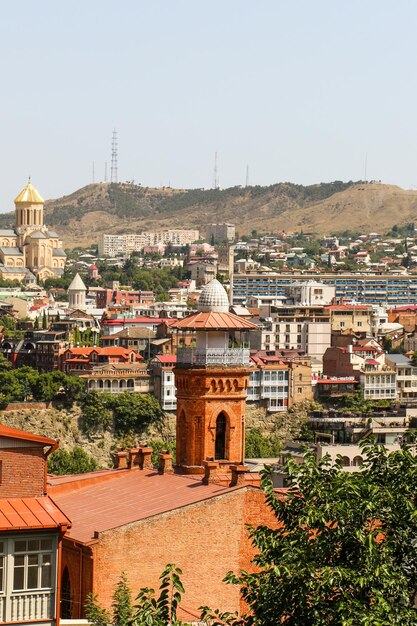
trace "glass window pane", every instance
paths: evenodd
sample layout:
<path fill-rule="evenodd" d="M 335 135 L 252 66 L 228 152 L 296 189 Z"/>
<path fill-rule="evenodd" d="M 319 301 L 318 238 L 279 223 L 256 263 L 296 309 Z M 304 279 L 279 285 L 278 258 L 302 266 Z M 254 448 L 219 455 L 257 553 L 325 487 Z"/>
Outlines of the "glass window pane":
<path fill-rule="evenodd" d="M 42 539 L 41 542 L 41 550 L 51 550 L 52 548 L 52 539 L 50 538 L 48 539 Z"/>
<path fill-rule="evenodd" d="M 0 544 L 0 553 L 4 553 L 4 542 L 1 541 Z"/>
<path fill-rule="evenodd" d="M 38 555 L 36 554 L 31 554 L 29 555 L 28 556 L 28 565 L 32 566 L 36 565 L 37 567 L 38 563 Z"/>
<path fill-rule="evenodd" d="M 24 588 L 24 568 L 22 567 L 15 567 L 14 570 L 14 576 L 13 589 L 15 590 L 19 590 Z"/>
<path fill-rule="evenodd" d="M 42 588 L 51 587 L 51 566 L 50 562 L 42 565 L 41 574 L 41 586 Z"/>
<path fill-rule="evenodd" d="M 38 551 L 39 549 L 39 540 L 29 540 L 28 543 L 28 550 L 31 551 Z"/>
<path fill-rule="evenodd" d="M 33 567 L 28 567 L 27 582 L 27 589 L 34 589 L 38 587 L 38 566 L 35 567 L 31 566 Z"/>
<path fill-rule="evenodd" d="M 20 541 L 15 541 L 15 551 L 18 552 L 22 552 L 26 551 L 26 546 L 27 542 L 26 541 L 18 540 Z"/>
<path fill-rule="evenodd" d="M 15 556 L 14 561 L 15 566 L 23 566 L 24 564 L 24 557 L 23 555 L 21 556 Z"/>

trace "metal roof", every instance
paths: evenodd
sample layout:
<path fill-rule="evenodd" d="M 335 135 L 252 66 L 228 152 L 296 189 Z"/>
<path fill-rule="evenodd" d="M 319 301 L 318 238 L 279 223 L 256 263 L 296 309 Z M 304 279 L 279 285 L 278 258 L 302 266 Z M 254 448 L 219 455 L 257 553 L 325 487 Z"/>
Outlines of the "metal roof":
<path fill-rule="evenodd" d="M 30 498 L 16 498 L 0 499 L 0 531 L 19 530 L 51 529 L 71 526 L 70 520 L 65 515 L 49 496 L 42 496 Z"/>
<path fill-rule="evenodd" d="M 198 312 L 175 322 L 171 327 L 180 330 L 251 330 L 258 330 L 258 326 L 252 322 L 231 313 L 225 312 L 221 313 L 211 312 Z"/>

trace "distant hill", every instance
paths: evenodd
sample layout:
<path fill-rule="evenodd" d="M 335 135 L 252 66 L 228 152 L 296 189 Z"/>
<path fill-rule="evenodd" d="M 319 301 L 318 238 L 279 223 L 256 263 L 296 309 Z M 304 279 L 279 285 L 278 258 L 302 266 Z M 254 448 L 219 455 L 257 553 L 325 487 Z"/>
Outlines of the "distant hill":
<path fill-rule="evenodd" d="M 235 222 L 239 234 L 250 234 L 252 230 L 265 233 L 281 230 L 310 232 L 320 234 L 350 230 L 386 232 L 395 224 L 401 225 L 414 221 L 417 215 L 417 190 L 404 190 L 394 185 L 372 184 L 336 181 L 307 186 L 285 183 L 268 186 L 235 187 L 221 190 L 185 190 L 166 188 L 148 188 L 126 183 L 113 184 L 107 183 L 91 184 L 67 196 L 45 202 L 45 222 L 58 230 L 66 247 L 96 243 L 102 233 L 138 232 L 142 230 L 198 227 L 203 233 L 210 222 Z M 10 227 L 14 220 L 14 213 L 0 214 L 0 227 Z"/>

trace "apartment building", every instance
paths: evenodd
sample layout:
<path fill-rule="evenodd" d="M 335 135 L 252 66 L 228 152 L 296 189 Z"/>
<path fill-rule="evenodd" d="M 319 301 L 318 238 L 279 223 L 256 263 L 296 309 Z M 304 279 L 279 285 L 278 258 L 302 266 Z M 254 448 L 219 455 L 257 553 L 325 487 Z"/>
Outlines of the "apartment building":
<path fill-rule="evenodd" d="M 214 243 L 223 242 L 234 242 L 236 235 L 235 228 L 235 224 L 225 223 L 218 224 L 213 224 L 209 225 L 207 232 L 207 238 L 209 242 L 214 241 Z"/>
<path fill-rule="evenodd" d="M 175 379 L 173 371 L 176 363 L 176 355 L 170 354 L 166 354 L 162 355 L 158 355 L 150 362 L 150 370 L 153 386 L 153 393 L 160 403 L 163 410 L 168 411 L 175 411 L 177 405 Z"/>
<path fill-rule="evenodd" d="M 337 299 L 343 299 L 367 304 L 388 305 L 392 306 L 406 304 L 417 301 L 417 276 L 406 274 L 397 275 L 393 274 L 343 273 L 323 273 L 319 274 L 262 272 L 257 271 L 244 274 L 235 274 L 233 278 L 233 300 L 235 304 L 244 303 L 249 296 L 285 296 L 287 288 L 295 282 L 301 282 L 319 278 L 322 283 L 335 286 L 335 295 Z"/>
<path fill-rule="evenodd" d="M 321 361 L 326 350 L 331 344 L 331 331 L 330 312 L 324 306 L 283 306 L 274 308 L 271 317 L 261 321 L 259 325 L 259 332 L 254 332 L 251 342 L 253 347 L 265 351 L 280 349 L 294 349 L 301 350 L 313 358 Z"/>
<path fill-rule="evenodd" d="M 403 402 L 415 403 L 417 398 L 417 367 L 406 355 L 400 354 L 390 354 L 388 357 L 389 361 L 393 364 L 396 369 L 397 375 L 397 384 L 398 398 Z"/>
<path fill-rule="evenodd" d="M 368 337 L 372 332 L 372 324 L 373 310 L 371 306 L 360 304 L 343 304 L 339 305 L 331 305 L 326 307 L 331 316 L 331 331 L 342 331 L 351 330 L 355 333 L 360 333 Z"/>
<path fill-rule="evenodd" d="M 365 400 L 372 400 L 389 399 L 393 400 L 397 398 L 397 375 L 395 367 L 389 360 L 379 346 L 372 344 L 365 345 L 334 346 L 327 349 L 323 358 L 323 374 L 330 377 L 353 377 L 362 384 Z"/>
<path fill-rule="evenodd" d="M 157 246 L 161 244 L 165 245 L 170 244 L 176 246 L 182 246 L 193 243 L 199 239 L 200 235 L 198 230 L 178 229 L 169 229 L 169 230 L 154 232 L 143 232 L 139 234 L 130 233 L 124 234 L 103 234 L 99 240 L 98 251 L 100 256 L 128 256 L 133 252 L 141 252 L 146 246 Z"/>

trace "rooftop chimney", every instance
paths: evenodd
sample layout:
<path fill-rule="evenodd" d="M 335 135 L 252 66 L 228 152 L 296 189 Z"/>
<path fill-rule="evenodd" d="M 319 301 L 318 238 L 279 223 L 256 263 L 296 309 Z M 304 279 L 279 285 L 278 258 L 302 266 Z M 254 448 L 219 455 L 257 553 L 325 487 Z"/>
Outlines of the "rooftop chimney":
<path fill-rule="evenodd" d="M 132 467 L 139 467 L 140 465 L 140 448 L 136 447 L 136 448 L 131 447 L 128 451 L 129 458 L 128 459 L 128 465 L 129 469 L 132 469 Z"/>
<path fill-rule="evenodd" d="M 230 467 L 232 474 L 231 478 L 230 487 L 237 486 L 242 486 L 245 482 L 245 473 L 248 472 L 248 467 L 244 465 L 231 465 Z"/>
<path fill-rule="evenodd" d="M 215 461 L 211 461 L 205 460 L 203 461 L 204 471 L 204 476 L 202 482 L 206 485 L 210 484 L 216 481 L 217 474 L 218 468 L 218 463 Z"/>
<path fill-rule="evenodd" d="M 115 469 L 126 469 L 127 467 L 128 452 L 123 450 L 120 450 L 115 453 Z"/>
<path fill-rule="evenodd" d="M 166 452 L 162 452 L 159 456 L 159 461 L 158 472 L 161 474 L 172 474 L 173 472 L 173 455 Z"/>
<path fill-rule="evenodd" d="M 153 449 L 148 447 L 144 446 L 140 448 L 140 469 L 151 469 L 152 467 L 152 455 Z"/>

